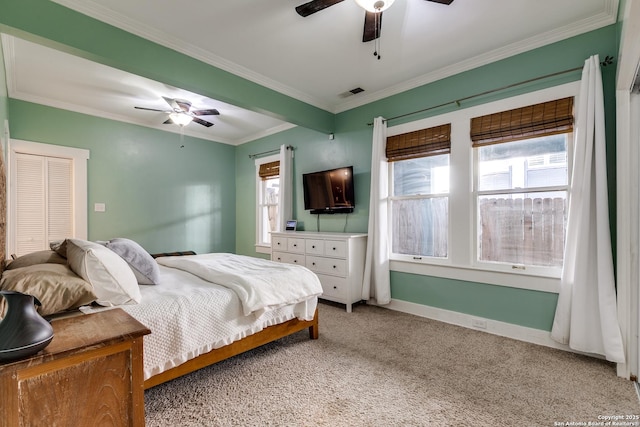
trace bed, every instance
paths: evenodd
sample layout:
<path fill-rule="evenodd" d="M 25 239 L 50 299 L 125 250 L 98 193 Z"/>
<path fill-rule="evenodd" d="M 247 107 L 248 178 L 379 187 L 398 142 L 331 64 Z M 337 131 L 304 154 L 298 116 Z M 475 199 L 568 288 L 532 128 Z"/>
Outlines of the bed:
<path fill-rule="evenodd" d="M 149 255 L 135 242 L 125 239 L 115 239 L 105 242 L 90 242 L 77 239 L 65 239 L 48 250 L 26 255 L 10 262 L 0 281 L 0 287 L 35 294 L 43 302 L 42 313 L 45 317 L 81 315 L 119 307 L 149 328 L 153 333 L 144 337 L 144 388 L 149 388 L 307 328 L 311 339 L 318 339 L 317 301 L 322 289 L 317 276 L 303 267 L 277 263 L 262 259 L 231 254 L 196 254 L 188 252 Z M 134 247 L 135 256 L 125 253 L 118 246 L 124 241 L 129 248 Z M 137 257 L 144 257 L 146 264 L 135 263 Z M 154 275 L 145 270 L 150 261 Z M 135 281 L 135 287 L 130 284 L 133 277 Z"/>

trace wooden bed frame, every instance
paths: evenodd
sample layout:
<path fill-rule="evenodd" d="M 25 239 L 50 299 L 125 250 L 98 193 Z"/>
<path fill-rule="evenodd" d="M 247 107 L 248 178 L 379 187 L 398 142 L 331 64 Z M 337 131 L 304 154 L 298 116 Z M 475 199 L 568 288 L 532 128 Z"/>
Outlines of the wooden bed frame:
<path fill-rule="evenodd" d="M 318 339 L 319 335 L 318 322 L 318 310 L 316 309 L 313 320 L 309 321 L 302 321 L 296 318 L 283 323 L 270 326 L 257 333 L 248 336 L 223 347 L 215 349 L 187 361 L 182 364 L 153 376 L 144 381 L 144 388 L 147 389 L 182 376 L 231 357 L 261 346 L 268 343 L 308 328 L 310 339 Z M 152 254 L 153 258 L 168 256 L 196 255 L 194 251 L 179 251 L 181 252 L 161 253 Z"/>
<path fill-rule="evenodd" d="M 173 368 L 153 376 L 144 381 L 144 388 L 147 389 L 195 371 L 202 368 L 234 356 L 276 340 L 308 328 L 310 339 L 318 339 L 319 334 L 318 325 L 318 310 L 316 309 L 314 319 L 310 321 L 302 321 L 295 318 L 283 323 L 270 326 L 257 333 L 248 336 L 240 340 L 223 347 L 216 349 L 210 351 Z"/>
<path fill-rule="evenodd" d="M 147 389 L 187 374 L 202 368 L 242 353 L 308 328 L 310 339 L 318 339 L 319 334 L 318 323 L 318 311 L 317 308 L 312 321 L 302 321 L 295 318 L 283 323 L 270 326 L 257 333 L 253 334 L 226 346 L 210 351 L 173 368 L 151 377 L 144 381 L 144 388 Z M 7 227 L 6 220 L 6 173 L 4 157 L 0 149 L 0 274 L 3 270 L 6 257 L 5 244 Z M 196 254 L 190 250 L 185 252 L 179 252 L 155 254 L 154 258 L 161 256 L 170 256 Z"/>

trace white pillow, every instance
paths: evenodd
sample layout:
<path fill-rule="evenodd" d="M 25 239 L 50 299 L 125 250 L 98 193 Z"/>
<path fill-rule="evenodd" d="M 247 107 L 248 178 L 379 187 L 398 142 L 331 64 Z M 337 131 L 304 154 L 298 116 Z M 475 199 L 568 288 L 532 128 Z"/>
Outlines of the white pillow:
<path fill-rule="evenodd" d="M 113 306 L 127 304 L 135 304 L 141 302 L 141 295 L 136 278 L 125 260 L 109 249 L 97 243 L 78 239 L 67 239 L 67 258 L 70 268 L 79 276 L 91 284 L 97 297 L 96 302 L 104 306 Z"/>

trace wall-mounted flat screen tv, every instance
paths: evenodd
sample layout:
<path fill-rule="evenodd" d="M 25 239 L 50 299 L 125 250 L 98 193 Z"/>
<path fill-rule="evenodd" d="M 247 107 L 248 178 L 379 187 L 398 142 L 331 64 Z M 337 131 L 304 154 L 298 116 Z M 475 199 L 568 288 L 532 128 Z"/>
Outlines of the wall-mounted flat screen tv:
<path fill-rule="evenodd" d="M 312 214 L 321 214 L 352 213 L 355 205 L 354 188 L 353 167 L 351 166 L 304 174 L 303 175 L 304 210 L 310 210 Z"/>

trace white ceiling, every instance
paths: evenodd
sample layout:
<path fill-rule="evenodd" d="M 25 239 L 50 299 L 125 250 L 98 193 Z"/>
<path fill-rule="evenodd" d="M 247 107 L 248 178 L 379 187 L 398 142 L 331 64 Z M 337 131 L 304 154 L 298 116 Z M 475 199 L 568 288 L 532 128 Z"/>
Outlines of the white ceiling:
<path fill-rule="evenodd" d="M 58 3 L 320 108 L 336 113 L 522 52 L 614 23 L 617 15 L 618 0 L 457 0 L 448 6 L 422 0 L 397 0 L 383 15 L 380 45 L 381 61 L 374 58 L 375 42 L 362 43 L 364 12 L 353 0 L 346 0 L 305 18 L 300 17 L 293 9 L 306 1 L 278 0 L 245 0 L 223 1 L 184 0 L 179 2 L 166 0 L 53 0 Z M 177 132 L 177 125 L 160 125 L 166 116 L 162 113 L 134 110 L 133 105 L 163 109 L 167 106 L 160 96 L 189 99 L 197 109 L 216 108 L 222 115 L 204 118 L 215 123 L 210 129 L 193 123 L 183 129 L 186 134 L 231 144 L 238 144 L 291 127 L 282 121 L 120 71 L 22 40 L 3 35 L 10 97 Z M 343 93 L 360 86 L 366 92 L 346 97 Z"/>

